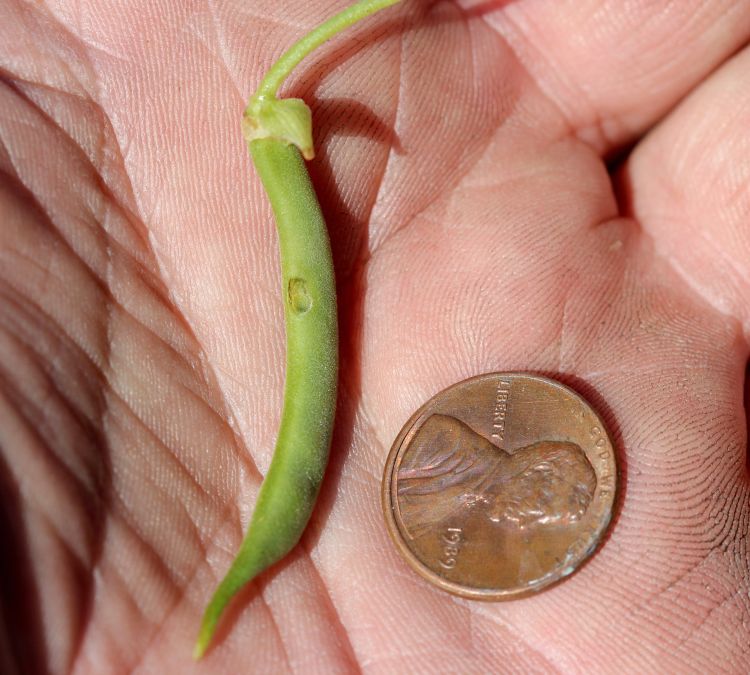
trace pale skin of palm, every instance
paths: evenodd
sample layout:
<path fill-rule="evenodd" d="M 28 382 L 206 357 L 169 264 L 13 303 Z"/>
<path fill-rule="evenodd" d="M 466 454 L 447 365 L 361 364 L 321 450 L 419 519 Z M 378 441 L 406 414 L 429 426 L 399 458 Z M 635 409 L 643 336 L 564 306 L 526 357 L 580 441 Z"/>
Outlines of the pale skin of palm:
<path fill-rule="evenodd" d="M 748 484 L 743 396 L 750 315 L 750 2 L 432 2 L 409 0 L 341 36 L 303 66 L 284 92 L 306 98 L 313 110 L 318 158 L 309 166 L 330 227 L 339 288 L 342 345 L 339 414 L 328 476 L 308 531 L 294 553 L 241 593 L 202 663 L 190 660 L 201 613 L 237 549 L 270 458 L 280 413 L 284 371 L 284 335 L 274 223 L 240 134 L 241 111 L 264 71 L 290 42 L 343 6 L 343 2 L 244 1 L 28 3 L 3 0 L 0 27 L 0 289 L 0 491 L 3 509 L 3 669 L 49 673 L 400 672 L 744 672 L 749 666 Z M 456 599 L 429 586 L 409 570 L 390 543 L 380 512 L 380 480 L 388 447 L 411 412 L 435 392 L 465 377 L 496 370 L 526 370 L 560 378 L 587 397 L 610 425 L 624 471 L 622 497 L 610 536 L 598 554 L 572 578 L 534 598 L 501 605 Z"/>

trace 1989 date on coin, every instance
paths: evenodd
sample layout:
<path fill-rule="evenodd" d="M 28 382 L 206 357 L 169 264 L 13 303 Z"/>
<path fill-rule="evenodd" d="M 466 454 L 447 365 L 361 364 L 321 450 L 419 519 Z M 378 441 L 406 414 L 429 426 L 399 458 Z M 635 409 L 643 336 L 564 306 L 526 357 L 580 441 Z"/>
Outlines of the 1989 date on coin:
<path fill-rule="evenodd" d="M 600 418 L 583 398 L 555 380 L 521 373 L 497 373 L 480 376 L 454 385 L 427 402 L 404 426 L 387 459 L 383 483 L 383 506 L 390 535 L 408 562 L 425 578 L 448 591 L 472 598 L 495 600 L 514 598 L 533 593 L 570 574 L 594 551 L 611 518 L 616 486 L 616 468 L 613 446 Z"/>
<path fill-rule="evenodd" d="M 446 532 L 443 536 L 443 556 L 440 561 L 440 565 L 446 569 L 452 569 L 456 564 L 456 560 L 460 550 L 459 548 L 461 541 L 461 528 L 447 528 Z"/>

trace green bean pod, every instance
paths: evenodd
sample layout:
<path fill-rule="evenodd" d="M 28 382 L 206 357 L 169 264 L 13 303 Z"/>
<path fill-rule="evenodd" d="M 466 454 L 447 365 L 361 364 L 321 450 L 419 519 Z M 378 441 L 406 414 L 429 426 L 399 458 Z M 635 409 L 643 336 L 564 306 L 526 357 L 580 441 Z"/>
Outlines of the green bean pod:
<path fill-rule="evenodd" d="M 286 51 L 266 75 L 246 109 L 243 128 L 251 156 L 271 204 L 278 230 L 287 341 L 285 390 L 281 422 L 272 462 L 262 485 L 249 527 L 236 558 L 205 609 L 193 657 L 199 660 L 209 646 L 222 613 L 234 595 L 253 578 L 285 556 L 298 543 L 313 510 L 327 464 L 335 414 L 338 362 L 338 340 L 334 270 L 326 225 L 303 159 L 314 157 L 310 109 L 299 99 L 276 99 L 276 93 L 283 80 L 304 56 L 342 29 L 400 0 L 361 0 L 314 29 Z"/>
<path fill-rule="evenodd" d="M 255 576 L 282 558 L 296 545 L 311 515 L 327 463 L 335 413 L 338 349 L 334 270 L 326 226 L 302 157 L 297 147 L 272 139 L 260 139 L 249 144 L 254 163 L 270 199 L 278 229 L 287 338 L 286 377 L 282 417 L 272 462 L 260 490 L 250 526 L 232 566 L 219 586 L 205 612 L 195 652 L 196 658 L 200 658 L 208 645 L 223 610 L 237 591 Z"/>

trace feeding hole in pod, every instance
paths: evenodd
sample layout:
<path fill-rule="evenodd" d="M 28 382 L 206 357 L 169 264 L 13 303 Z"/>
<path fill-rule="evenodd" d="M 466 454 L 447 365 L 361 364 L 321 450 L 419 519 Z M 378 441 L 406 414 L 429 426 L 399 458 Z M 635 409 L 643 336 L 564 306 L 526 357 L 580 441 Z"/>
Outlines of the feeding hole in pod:
<path fill-rule="evenodd" d="M 297 314 L 304 314 L 310 310 L 312 306 L 312 298 L 308 290 L 306 282 L 302 279 L 298 278 L 290 278 L 288 285 L 288 302 L 293 312 Z"/>

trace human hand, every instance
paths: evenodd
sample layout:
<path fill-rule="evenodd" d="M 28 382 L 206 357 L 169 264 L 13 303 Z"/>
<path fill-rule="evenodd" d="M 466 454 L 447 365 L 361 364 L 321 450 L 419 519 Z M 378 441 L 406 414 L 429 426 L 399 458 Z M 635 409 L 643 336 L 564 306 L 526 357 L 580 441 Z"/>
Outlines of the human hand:
<path fill-rule="evenodd" d="M 329 224 L 338 278 L 342 349 L 339 413 L 330 469 L 308 531 L 293 555 L 246 589 L 225 618 L 215 646 L 198 665 L 189 661 L 201 612 L 236 551 L 273 448 L 283 385 L 284 342 L 274 222 L 238 130 L 242 109 L 262 73 L 291 41 L 343 5 L 339 2 L 45 3 L 5 1 L 0 36 L 3 77 L 0 104 L 2 249 L 0 483 L 3 511 L 3 672 L 114 672 L 435 672 L 746 671 L 749 665 L 748 494 L 743 396 L 750 300 L 750 203 L 748 2 L 694 2 L 649 6 L 612 2 L 429 2 L 410 0 L 341 36 L 302 66 L 285 93 L 305 98 L 313 109 L 318 158 L 309 166 Z M 389 444 L 413 410 L 441 388 L 478 372 L 526 369 L 573 385 L 603 413 L 617 442 L 624 471 L 622 504 L 605 545 L 582 571 L 537 597 L 501 605 L 456 599 L 430 587 L 408 569 L 388 540 L 379 507 L 380 479 Z"/>

